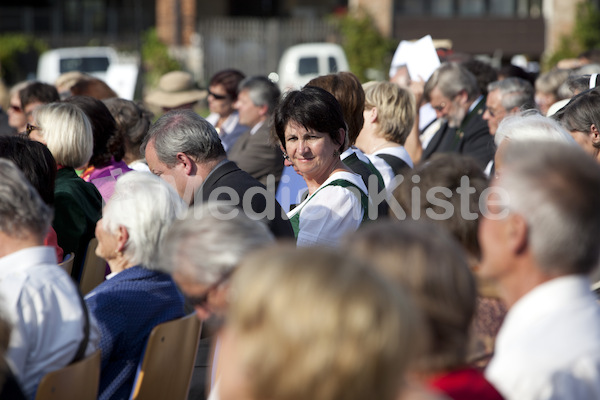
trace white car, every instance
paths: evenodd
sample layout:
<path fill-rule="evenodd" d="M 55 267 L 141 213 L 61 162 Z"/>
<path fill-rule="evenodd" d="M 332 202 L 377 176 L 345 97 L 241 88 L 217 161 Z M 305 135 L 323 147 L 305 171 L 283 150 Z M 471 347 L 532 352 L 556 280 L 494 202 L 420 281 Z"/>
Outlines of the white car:
<path fill-rule="evenodd" d="M 73 71 L 80 71 L 96 77 L 104 81 L 122 98 L 132 100 L 134 95 L 137 78 L 139 71 L 139 62 L 136 58 L 124 61 L 112 47 L 72 47 L 70 48 L 58 48 L 44 52 L 39 58 L 37 72 L 37 80 L 47 83 L 53 84 L 62 73 Z"/>
<path fill-rule="evenodd" d="M 349 65 L 344 51 L 341 46 L 331 43 L 306 43 L 289 47 L 283 54 L 280 60 L 278 70 L 278 80 L 276 79 L 281 90 L 298 89 L 302 87 L 312 79 L 318 76 L 344 71 L 349 71 Z"/>
<path fill-rule="evenodd" d="M 37 79 L 43 82 L 53 84 L 59 76 L 63 73 L 71 71 L 80 71 L 98 77 L 99 79 L 106 80 L 106 74 L 110 65 L 117 62 L 117 53 L 113 48 L 107 47 L 72 47 L 70 48 L 58 48 L 44 52 L 39 58 L 37 72 Z"/>

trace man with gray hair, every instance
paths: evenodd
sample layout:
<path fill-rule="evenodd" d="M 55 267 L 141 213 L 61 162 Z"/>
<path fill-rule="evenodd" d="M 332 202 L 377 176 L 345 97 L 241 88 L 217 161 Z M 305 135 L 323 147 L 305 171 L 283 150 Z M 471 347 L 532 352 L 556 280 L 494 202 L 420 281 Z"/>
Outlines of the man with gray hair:
<path fill-rule="evenodd" d="M 251 219 L 228 204 L 217 202 L 210 202 L 189 210 L 185 219 L 177 220 L 170 228 L 163 243 L 162 251 L 163 265 L 170 266 L 172 276 L 186 297 L 189 306 L 193 306 L 199 318 L 206 321 L 202 331 L 203 336 L 199 347 L 189 398 L 202 398 L 207 387 L 213 388 L 216 380 L 216 367 L 210 375 L 210 385 L 206 384 L 207 374 L 207 358 L 213 334 L 210 323 L 222 318 L 228 306 L 228 297 L 229 279 L 239 263 L 251 252 L 261 247 L 271 244 L 275 239 L 263 222 Z M 217 317 L 210 320 L 211 316 Z"/>
<path fill-rule="evenodd" d="M 497 132 L 494 136 L 494 141 L 497 148 L 494 160 L 491 161 L 488 169 L 486 169 L 487 176 L 492 176 L 503 168 L 503 154 L 505 150 L 511 143 L 530 142 L 534 143 L 551 141 L 573 146 L 577 146 L 577 144 L 570 134 L 555 120 L 551 118 L 543 116 L 536 110 L 530 110 L 522 113 L 515 113 L 504 118 L 500 123 Z"/>
<path fill-rule="evenodd" d="M 21 172 L 11 161 L 0 159 L 0 293 L 13 328 L 6 357 L 27 398 L 34 398 L 40 380 L 45 374 L 64 367 L 89 355 L 98 348 L 99 331 L 95 321 L 88 313 L 82 298 L 70 276 L 58 266 L 54 248 L 42 245 L 52 218 L 52 211 L 43 201 Z"/>
<path fill-rule="evenodd" d="M 151 172 L 167 181 L 190 206 L 211 200 L 222 200 L 240 208 L 252 218 L 265 221 L 276 237 L 293 237 L 293 231 L 290 223 L 274 195 L 274 190 L 267 190 L 264 185 L 236 166 L 234 162 L 228 160 L 219 136 L 212 124 L 190 110 L 174 110 L 163 115 L 152 125 L 141 146 Z"/>
<path fill-rule="evenodd" d="M 454 152 L 470 156 L 476 159 L 483 169 L 492 158 L 495 150 L 487 124 L 482 118 L 485 107 L 485 99 L 480 93 L 476 79 L 467 69 L 457 63 L 444 63 L 435 71 L 426 83 L 424 89 L 424 97 L 436 111 L 437 117 L 446 120 L 435 134 L 423 152 L 421 160 L 425 160 L 437 152 Z"/>
<path fill-rule="evenodd" d="M 493 184 L 479 232 L 482 255 L 479 276 L 496 284 L 509 310 L 497 337 L 495 353 L 484 375 L 507 399 L 556 399 L 573 400 L 598 399 L 600 395 L 600 308 L 590 288 L 589 274 L 598 264 L 600 253 L 598 242 L 600 229 L 600 166 L 578 147 L 552 142 L 520 143 L 509 144 L 502 156 L 505 167 Z"/>
<path fill-rule="evenodd" d="M 490 83 L 487 88 L 488 92 L 486 100 L 486 109 L 483 114 L 483 119 L 487 121 L 490 135 L 495 135 L 499 124 L 506 116 L 511 115 L 524 110 L 535 108 L 534 89 L 530 82 L 520 78 L 514 77 L 511 77 Z"/>
<path fill-rule="evenodd" d="M 234 105 L 239 114 L 240 124 L 246 125 L 249 129 L 239 137 L 228 153 L 229 159 L 234 161 L 240 168 L 268 187 L 268 179 L 271 175 L 276 186 L 279 181 L 283 170 L 283 154 L 279 147 L 272 142 L 270 133 L 271 127 L 270 118 L 279 101 L 280 91 L 277 85 L 264 76 L 257 76 L 244 79 L 239 85 L 238 99 Z"/>

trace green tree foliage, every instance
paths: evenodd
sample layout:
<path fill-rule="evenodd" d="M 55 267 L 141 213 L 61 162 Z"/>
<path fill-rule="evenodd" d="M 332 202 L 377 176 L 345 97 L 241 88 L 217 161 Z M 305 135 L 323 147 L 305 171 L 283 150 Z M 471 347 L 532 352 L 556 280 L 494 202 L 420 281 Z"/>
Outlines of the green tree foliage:
<path fill-rule="evenodd" d="M 40 54 L 48 48 L 47 43 L 30 35 L 10 33 L 12 34 L 4 34 L 0 35 L 0 76 L 7 84 L 11 85 L 19 81 L 26 79 L 28 73 L 35 73 L 36 63 Z"/>
<path fill-rule="evenodd" d="M 574 37 L 583 50 L 591 49 L 600 46 L 600 12 L 596 6 L 592 2 L 588 0 L 577 5 L 577 14 L 576 21 L 573 32 Z"/>
<path fill-rule="evenodd" d="M 546 60 L 545 65 L 546 69 L 552 68 L 556 63 L 562 59 L 576 57 L 584 51 L 600 47 L 600 11 L 593 2 L 589 0 L 585 0 L 577 4 L 575 25 L 571 34 L 563 36 L 557 50 Z"/>
<path fill-rule="evenodd" d="M 373 19 L 365 12 L 360 16 L 354 16 L 347 14 L 339 18 L 339 26 L 342 37 L 342 45 L 346 53 L 352 72 L 363 82 L 369 80 L 368 71 L 375 70 L 382 72 L 386 70 L 391 59 L 391 55 L 395 47 L 394 43 L 390 40 L 382 36 L 374 23 Z"/>
<path fill-rule="evenodd" d="M 171 57 L 168 53 L 168 47 L 159 39 L 155 27 L 146 31 L 143 36 L 142 49 L 142 62 L 146 79 L 146 84 L 152 86 L 156 86 L 160 77 L 164 74 L 168 72 L 181 69 L 180 63 Z"/>

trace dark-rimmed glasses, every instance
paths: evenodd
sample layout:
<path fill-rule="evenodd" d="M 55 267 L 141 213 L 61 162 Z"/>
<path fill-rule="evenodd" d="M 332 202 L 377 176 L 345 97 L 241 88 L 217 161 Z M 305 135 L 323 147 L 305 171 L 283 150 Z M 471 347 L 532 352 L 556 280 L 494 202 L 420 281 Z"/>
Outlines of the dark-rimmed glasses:
<path fill-rule="evenodd" d="M 208 90 L 208 95 L 210 95 L 217 100 L 223 100 L 227 99 L 227 95 L 222 95 L 211 92 L 213 91 Z"/>
<path fill-rule="evenodd" d="M 36 130 L 40 130 L 40 128 L 34 125 L 28 123 L 27 122 L 25 131 L 24 131 L 20 133 L 22 136 L 29 137 L 32 131 Z"/>
<path fill-rule="evenodd" d="M 235 268 L 233 268 L 223 274 L 218 280 L 207 288 L 201 295 L 197 296 L 189 297 L 191 296 L 186 296 L 187 301 L 189 305 L 194 306 L 204 306 L 207 302 L 208 297 L 210 292 L 218 288 L 218 287 L 229 279 L 235 270 Z"/>

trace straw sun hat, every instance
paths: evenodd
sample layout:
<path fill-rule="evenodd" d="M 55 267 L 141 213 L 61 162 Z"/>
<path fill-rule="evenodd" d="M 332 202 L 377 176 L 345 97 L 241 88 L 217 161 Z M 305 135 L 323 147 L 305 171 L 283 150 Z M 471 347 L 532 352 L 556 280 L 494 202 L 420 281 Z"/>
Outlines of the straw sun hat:
<path fill-rule="evenodd" d="M 191 74 L 183 71 L 173 71 L 163 75 L 159 81 L 158 88 L 147 95 L 144 99 L 148 104 L 168 108 L 174 108 L 199 101 L 207 96 L 207 91 L 197 89 L 195 83 Z"/>

